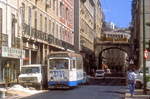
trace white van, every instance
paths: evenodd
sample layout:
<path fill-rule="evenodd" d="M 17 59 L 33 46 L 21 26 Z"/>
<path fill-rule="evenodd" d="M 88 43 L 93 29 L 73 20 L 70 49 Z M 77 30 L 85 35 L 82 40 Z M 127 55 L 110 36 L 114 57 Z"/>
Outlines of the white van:
<path fill-rule="evenodd" d="M 47 83 L 47 73 L 46 66 L 42 66 L 41 64 L 32 64 L 30 65 L 25 65 L 21 66 L 21 72 L 19 76 L 19 83 L 22 85 L 28 86 L 32 86 L 37 88 L 39 89 L 43 89 L 43 87 L 46 87 Z"/>

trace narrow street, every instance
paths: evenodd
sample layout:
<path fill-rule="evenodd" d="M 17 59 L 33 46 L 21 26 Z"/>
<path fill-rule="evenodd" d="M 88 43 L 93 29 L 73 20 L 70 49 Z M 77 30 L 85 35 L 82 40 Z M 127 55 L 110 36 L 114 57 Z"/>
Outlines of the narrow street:
<path fill-rule="evenodd" d="M 122 83 L 121 85 L 121 81 L 124 81 L 121 78 L 111 79 L 108 77 L 104 79 L 100 78 L 96 78 L 92 77 L 89 79 L 90 81 L 88 85 L 81 85 L 73 89 L 65 90 L 57 89 L 59 90 L 50 90 L 47 92 L 24 98 L 21 99 L 71 99 L 69 98 L 74 99 L 124 99 L 125 92 L 126 88 Z"/>
<path fill-rule="evenodd" d="M 106 86 L 90 85 L 85 86 L 87 85 L 83 86 L 80 86 L 76 88 L 69 90 L 49 90 L 48 92 L 32 96 L 24 98 L 21 99 L 71 99 L 69 98 L 74 99 L 124 99 L 124 97 L 125 87 L 123 86 Z"/>

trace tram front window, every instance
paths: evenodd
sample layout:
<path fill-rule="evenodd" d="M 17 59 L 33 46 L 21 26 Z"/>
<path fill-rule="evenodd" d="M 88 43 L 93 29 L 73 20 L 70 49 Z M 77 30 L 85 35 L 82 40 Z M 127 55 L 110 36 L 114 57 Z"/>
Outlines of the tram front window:
<path fill-rule="evenodd" d="M 66 59 L 50 59 L 49 62 L 49 68 L 52 69 L 68 69 L 68 60 Z"/>

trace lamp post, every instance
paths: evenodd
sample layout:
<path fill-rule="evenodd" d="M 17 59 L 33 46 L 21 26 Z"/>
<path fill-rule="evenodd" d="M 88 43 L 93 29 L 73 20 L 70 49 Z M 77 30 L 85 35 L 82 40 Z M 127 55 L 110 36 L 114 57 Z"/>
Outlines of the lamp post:
<path fill-rule="evenodd" d="M 145 0 L 143 0 L 143 78 L 144 84 L 143 93 L 146 94 L 147 94 L 146 89 L 146 58 L 144 57 L 145 47 Z"/>

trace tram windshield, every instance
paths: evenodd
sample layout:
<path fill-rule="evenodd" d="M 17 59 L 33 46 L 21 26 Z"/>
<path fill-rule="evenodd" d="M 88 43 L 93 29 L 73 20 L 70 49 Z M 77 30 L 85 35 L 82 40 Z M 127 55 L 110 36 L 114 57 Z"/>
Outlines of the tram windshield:
<path fill-rule="evenodd" d="M 70 62 L 66 59 L 50 59 L 49 62 L 49 69 L 68 69 L 68 62 Z"/>

